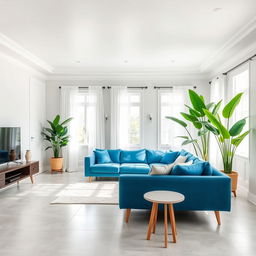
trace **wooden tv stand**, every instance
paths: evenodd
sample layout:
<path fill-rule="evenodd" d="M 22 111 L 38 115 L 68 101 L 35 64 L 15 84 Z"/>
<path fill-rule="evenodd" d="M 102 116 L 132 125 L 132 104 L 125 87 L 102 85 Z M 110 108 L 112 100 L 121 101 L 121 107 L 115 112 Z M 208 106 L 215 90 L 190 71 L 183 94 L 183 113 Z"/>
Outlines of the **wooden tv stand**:
<path fill-rule="evenodd" d="M 39 172 L 39 162 L 37 161 L 32 161 L 34 162 L 29 162 L 13 164 L 11 166 L 3 167 L 5 168 L 0 168 L 0 189 L 15 183 L 20 183 L 18 182 L 26 178 L 30 177 L 32 183 L 34 183 L 33 179 L 33 175 Z"/>

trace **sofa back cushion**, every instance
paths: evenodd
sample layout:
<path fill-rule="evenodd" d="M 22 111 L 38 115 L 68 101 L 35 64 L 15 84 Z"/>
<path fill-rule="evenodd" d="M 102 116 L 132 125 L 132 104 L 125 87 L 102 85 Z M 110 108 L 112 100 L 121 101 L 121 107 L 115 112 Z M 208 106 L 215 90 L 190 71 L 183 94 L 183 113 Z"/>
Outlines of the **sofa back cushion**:
<path fill-rule="evenodd" d="M 107 150 L 111 159 L 113 163 L 120 163 L 120 154 L 121 150 L 119 149 L 109 149 Z M 97 151 L 106 151 L 103 149 L 94 149 Z"/>
<path fill-rule="evenodd" d="M 197 163 L 189 165 L 175 165 L 172 170 L 171 175 L 185 175 L 202 176 L 200 175 L 208 176 L 212 176 L 213 170 L 214 168 L 207 162 L 201 161 Z M 191 159 L 190 162 L 192 161 Z M 189 163 L 188 161 L 187 163 Z"/>
<path fill-rule="evenodd" d="M 140 149 L 142 150 L 121 150 L 120 158 L 120 162 L 123 163 L 147 163 L 146 158 L 146 150 L 144 149 Z"/>
<path fill-rule="evenodd" d="M 167 164 L 173 163 L 179 155 L 179 152 L 175 151 L 177 152 L 168 152 L 164 154 L 160 161 L 160 163 Z"/>
<path fill-rule="evenodd" d="M 95 156 L 96 164 L 99 164 L 112 163 L 112 161 L 107 150 L 95 150 L 94 152 Z"/>
<path fill-rule="evenodd" d="M 165 153 L 165 152 L 158 150 L 146 150 L 147 159 L 147 163 L 149 164 L 154 163 L 158 163 L 160 162 L 162 158 Z"/>
<path fill-rule="evenodd" d="M 203 162 L 195 164 L 189 165 L 175 165 L 171 173 L 171 175 L 187 175 L 198 176 L 203 175 L 204 170 L 206 162 L 201 161 Z"/>
<path fill-rule="evenodd" d="M 207 176 L 212 176 L 213 174 L 214 169 L 210 164 L 209 162 L 204 162 L 204 169 L 202 175 Z"/>
<path fill-rule="evenodd" d="M 121 150 L 119 149 L 109 149 L 108 152 L 111 159 L 113 163 L 120 163 L 120 156 Z"/>

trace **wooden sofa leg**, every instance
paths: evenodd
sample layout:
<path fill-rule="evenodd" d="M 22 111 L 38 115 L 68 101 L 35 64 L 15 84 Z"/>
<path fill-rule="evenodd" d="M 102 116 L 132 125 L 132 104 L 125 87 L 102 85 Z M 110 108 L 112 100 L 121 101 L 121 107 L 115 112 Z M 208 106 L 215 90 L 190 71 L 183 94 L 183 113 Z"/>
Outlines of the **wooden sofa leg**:
<path fill-rule="evenodd" d="M 220 212 L 219 211 L 215 211 L 215 214 L 218 225 L 221 225 Z"/>
<path fill-rule="evenodd" d="M 126 209 L 125 218 L 125 222 L 128 223 L 131 212 L 131 209 Z"/>
<path fill-rule="evenodd" d="M 94 177 L 90 176 L 89 178 L 89 182 L 92 182 L 92 178 Z"/>

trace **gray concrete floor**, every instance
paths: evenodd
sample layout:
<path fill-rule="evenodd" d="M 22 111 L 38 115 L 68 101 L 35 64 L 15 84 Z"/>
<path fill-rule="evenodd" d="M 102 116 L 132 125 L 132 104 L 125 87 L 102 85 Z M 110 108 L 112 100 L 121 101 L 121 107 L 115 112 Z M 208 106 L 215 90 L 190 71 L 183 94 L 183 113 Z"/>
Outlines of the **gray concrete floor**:
<path fill-rule="evenodd" d="M 17 187 L 12 187 L 0 192 L 0 255 L 9 256 L 49 256 L 112 255 L 154 255 L 201 256 L 237 255 L 256 256 L 256 206 L 248 202 L 243 194 L 239 192 L 238 197 L 232 199 L 232 213 L 222 213 L 222 226 L 218 226 L 213 212 L 188 212 L 176 213 L 178 240 L 176 245 L 170 242 L 167 249 L 163 248 L 163 219 L 160 214 L 156 232 L 149 241 L 145 240 L 149 215 L 149 211 L 132 211 L 129 224 L 124 223 L 124 211 L 115 206 L 99 205 L 51 205 L 50 203 L 67 184 L 79 182 L 86 182 L 81 173 L 72 173 L 56 174 L 44 173 L 35 177 L 36 184 L 32 185 L 28 179 L 24 181 Z"/>

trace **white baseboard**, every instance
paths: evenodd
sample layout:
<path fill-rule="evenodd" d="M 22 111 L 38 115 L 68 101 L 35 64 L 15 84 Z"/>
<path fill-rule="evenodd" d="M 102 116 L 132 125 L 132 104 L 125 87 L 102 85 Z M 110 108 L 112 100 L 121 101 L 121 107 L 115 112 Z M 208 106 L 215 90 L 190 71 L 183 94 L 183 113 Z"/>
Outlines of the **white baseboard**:
<path fill-rule="evenodd" d="M 248 201 L 249 201 L 254 204 L 256 205 L 256 195 L 252 193 L 249 192 L 248 195 Z"/>

